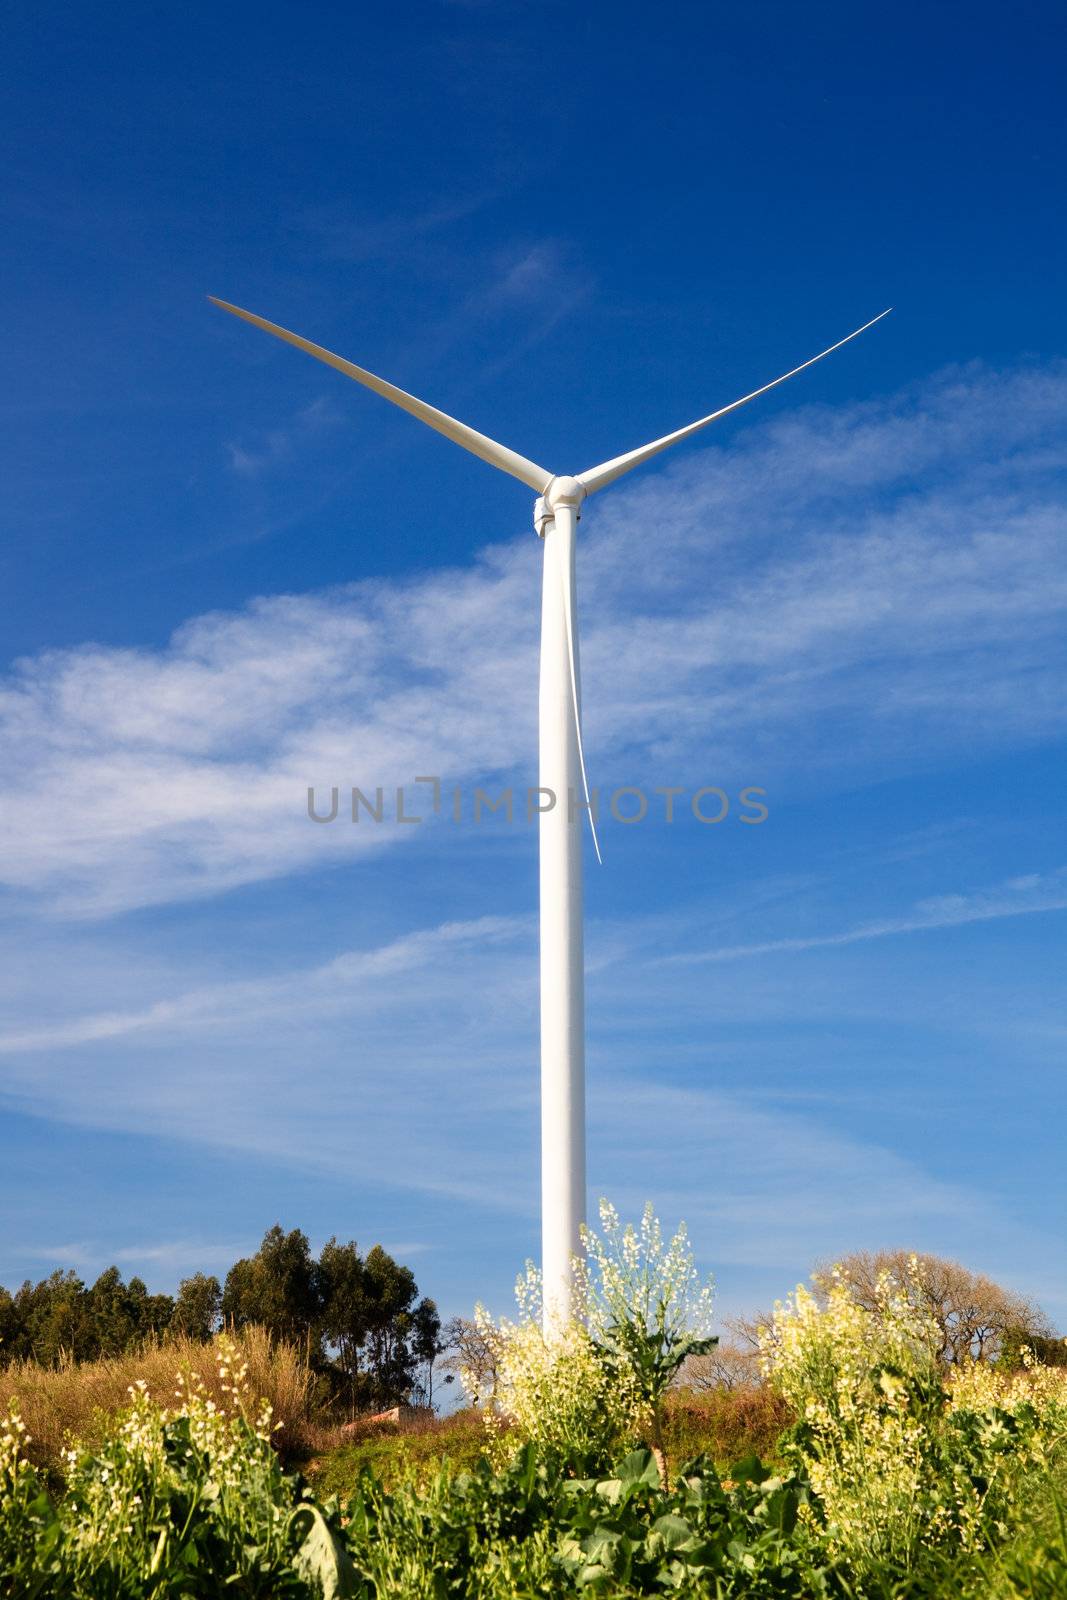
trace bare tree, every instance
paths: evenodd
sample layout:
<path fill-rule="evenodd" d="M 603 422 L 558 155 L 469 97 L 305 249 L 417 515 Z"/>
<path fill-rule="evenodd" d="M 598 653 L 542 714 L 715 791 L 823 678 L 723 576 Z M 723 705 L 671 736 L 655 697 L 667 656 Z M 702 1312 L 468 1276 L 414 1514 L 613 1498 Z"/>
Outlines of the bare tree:
<path fill-rule="evenodd" d="M 834 1282 L 842 1283 L 856 1303 L 872 1313 L 878 1311 L 878 1280 L 887 1273 L 900 1293 L 906 1294 L 933 1318 L 940 1336 L 940 1358 L 947 1366 L 970 1359 L 991 1361 L 997 1359 L 1007 1339 L 1024 1337 L 1046 1338 L 1053 1332 L 1046 1316 L 1032 1301 L 953 1261 L 932 1255 L 897 1251 L 857 1252 L 832 1265 L 821 1264 L 812 1275 L 817 1293 L 824 1296 Z"/>
<path fill-rule="evenodd" d="M 483 1327 L 473 1320 L 457 1316 L 452 1318 L 442 1329 L 441 1346 L 445 1353 L 440 1365 L 442 1370 L 462 1380 L 470 1403 L 475 1406 L 488 1404 L 495 1395 L 498 1379 L 499 1339 L 490 1328 Z"/>
<path fill-rule="evenodd" d="M 721 1342 L 706 1354 L 689 1356 L 679 1374 L 677 1387 L 698 1391 L 736 1392 L 758 1385 L 762 1379 L 758 1350 L 735 1339 L 729 1342 Z"/>

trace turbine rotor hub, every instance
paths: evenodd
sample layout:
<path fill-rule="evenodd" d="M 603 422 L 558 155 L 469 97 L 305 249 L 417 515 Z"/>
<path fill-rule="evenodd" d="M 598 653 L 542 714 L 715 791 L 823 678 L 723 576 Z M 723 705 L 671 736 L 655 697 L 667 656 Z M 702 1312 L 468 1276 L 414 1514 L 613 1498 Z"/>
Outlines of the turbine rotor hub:
<path fill-rule="evenodd" d="M 545 490 L 543 498 L 551 509 L 564 506 L 580 507 L 586 496 L 586 490 L 579 480 L 570 476 L 555 476 L 550 481 Z"/>

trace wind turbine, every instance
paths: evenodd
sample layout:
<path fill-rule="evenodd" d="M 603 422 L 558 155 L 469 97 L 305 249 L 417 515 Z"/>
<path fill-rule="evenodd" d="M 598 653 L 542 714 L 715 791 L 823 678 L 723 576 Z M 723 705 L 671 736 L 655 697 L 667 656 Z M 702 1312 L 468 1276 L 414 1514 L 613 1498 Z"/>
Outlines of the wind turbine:
<path fill-rule="evenodd" d="M 306 339 L 244 309 L 211 296 L 212 303 L 346 374 L 489 464 L 514 477 L 535 491 L 534 527 L 544 542 L 539 696 L 539 786 L 556 800 L 539 814 L 542 1217 L 542 1274 L 546 1330 L 570 1317 L 573 1298 L 573 1261 L 581 1249 L 581 1228 L 585 1218 L 584 962 L 581 827 L 574 825 L 579 779 L 598 859 L 600 855 L 582 748 L 580 676 L 576 623 L 575 544 L 583 501 L 646 461 L 810 367 L 878 322 L 888 310 L 805 362 L 718 410 L 647 444 L 573 476 L 555 474 L 372 373 Z"/>

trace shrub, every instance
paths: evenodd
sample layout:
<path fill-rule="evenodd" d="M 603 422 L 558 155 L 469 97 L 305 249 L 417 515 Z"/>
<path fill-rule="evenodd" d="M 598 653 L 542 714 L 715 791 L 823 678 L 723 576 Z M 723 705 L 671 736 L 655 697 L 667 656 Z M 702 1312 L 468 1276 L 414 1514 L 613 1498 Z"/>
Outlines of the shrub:
<path fill-rule="evenodd" d="M 335 1447 L 308 1465 L 307 1472 L 318 1492 L 347 1500 L 355 1491 L 362 1472 L 372 1472 L 388 1491 L 405 1483 L 425 1488 L 443 1471 L 449 1475 L 474 1468 L 486 1451 L 488 1442 L 482 1413 L 469 1409 L 401 1434 L 379 1434 L 360 1437 L 343 1436 Z"/>
<path fill-rule="evenodd" d="M 700 1282 L 684 1222 L 665 1247 L 659 1222 L 647 1204 L 639 1228 L 621 1225 L 616 1209 L 606 1200 L 600 1201 L 601 1234 L 583 1228 L 586 1257 L 579 1270 L 580 1302 L 591 1335 L 608 1368 L 635 1385 L 652 1418 L 658 1445 L 661 1401 L 687 1360 L 707 1354 L 719 1341 L 711 1335 L 712 1281 Z"/>
<path fill-rule="evenodd" d="M 1029 1479 L 1045 1464 L 1067 1418 L 1067 1384 L 1062 1373 L 1044 1369 L 1017 1377 L 976 1361 L 956 1371 L 946 1386 L 941 1380 L 939 1330 L 912 1287 L 883 1274 L 873 1310 L 858 1305 L 846 1284 L 831 1283 L 821 1304 L 801 1286 L 762 1335 L 767 1375 L 798 1414 L 790 1449 L 811 1482 L 829 1553 L 861 1580 L 920 1571 L 932 1548 L 965 1552 L 993 1547 L 1006 1536 L 1022 1505 Z"/>
<path fill-rule="evenodd" d="M 531 1308 L 518 1324 L 503 1320 L 493 1331 L 501 1337 L 494 1404 L 485 1411 L 493 1458 L 502 1465 L 522 1443 L 533 1443 L 547 1458 L 574 1463 L 589 1471 L 603 1465 L 615 1451 L 639 1439 L 651 1423 L 651 1413 L 632 1374 L 608 1365 L 586 1328 L 576 1321 L 545 1335 L 535 1308 L 539 1304 L 538 1279 L 532 1267 L 519 1287 L 520 1303 Z"/>
<path fill-rule="evenodd" d="M 368 1476 L 352 1505 L 348 1532 L 355 1566 L 377 1600 L 407 1600 L 416 1595 L 476 1596 L 478 1600 L 514 1600 L 517 1596 L 559 1600 L 577 1593 L 618 1597 L 675 1594 L 682 1600 L 809 1596 L 819 1592 L 822 1577 L 798 1512 L 806 1493 L 802 1483 L 775 1477 L 752 1460 L 739 1465 L 728 1490 L 707 1461 L 695 1462 L 671 1489 L 661 1488 L 658 1466 L 648 1449 L 630 1453 L 608 1472 L 589 1479 L 572 1478 L 528 1443 L 503 1471 L 493 1472 L 488 1462 L 454 1480 L 442 1475 L 421 1495 L 407 1488 L 390 1495 Z"/>
<path fill-rule="evenodd" d="M 876 1252 L 855 1252 L 829 1270 L 817 1269 L 812 1278 L 817 1292 L 844 1285 L 853 1299 L 866 1310 L 877 1316 L 880 1303 L 879 1281 L 888 1277 L 932 1322 L 937 1330 L 939 1359 L 947 1366 L 977 1360 L 997 1360 L 1020 1334 L 1024 1340 L 1040 1339 L 1052 1333 L 1045 1314 L 1033 1302 L 954 1261 L 929 1254 L 884 1249 Z"/>

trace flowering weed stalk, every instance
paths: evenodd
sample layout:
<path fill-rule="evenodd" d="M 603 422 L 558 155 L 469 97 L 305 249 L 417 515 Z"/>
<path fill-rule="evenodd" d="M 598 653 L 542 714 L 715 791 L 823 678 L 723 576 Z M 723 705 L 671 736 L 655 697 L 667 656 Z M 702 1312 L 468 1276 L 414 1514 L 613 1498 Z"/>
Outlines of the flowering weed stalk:
<path fill-rule="evenodd" d="M 546 1456 L 591 1470 L 607 1461 L 616 1450 L 640 1438 L 650 1422 L 649 1408 L 632 1373 L 612 1369 L 583 1322 L 575 1320 L 554 1329 L 550 1338 L 543 1333 L 541 1311 L 542 1292 L 540 1272 L 530 1263 L 516 1285 L 519 1319 L 494 1322 L 480 1305 L 474 1318 L 484 1336 L 495 1341 L 499 1351 L 494 1402 L 484 1413 L 491 1440 L 490 1455 L 501 1466 L 523 1445 L 531 1442 Z M 474 1377 L 461 1374 L 469 1393 L 475 1382 Z"/>
<path fill-rule="evenodd" d="M 635 1387 L 651 1421 L 652 1441 L 663 1471 L 662 1401 L 687 1358 L 705 1354 L 719 1341 L 710 1334 L 713 1290 L 710 1278 L 703 1280 L 697 1272 L 684 1221 L 666 1246 L 651 1204 L 646 1205 L 639 1227 L 622 1225 L 615 1207 L 602 1198 L 599 1208 L 601 1232 L 583 1228 L 585 1260 L 579 1264 L 580 1295 L 590 1336 L 609 1370 Z"/>
<path fill-rule="evenodd" d="M 174 1407 L 164 1408 L 150 1397 L 143 1382 L 131 1387 L 129 1407 L 96 1450 L 67 1450 L 67 1494 L 55 1509 L 39 1490 L 24 1455 L 24 1432 L 14 1416 L 0 1433 L 0 1593 L 55 1600 L 139 1600 L 144 1596 L 274 1596 L 305 1600 L 320 1592 L 341 1596 L 350 1564 L 332 1521 L 333 1511 L 303 1500 L 297 1481 L 285 1476 L 271 1444 L 271 1407 L 253 1401 L 233 1343 L 222 1338 L 216 1344 L 224 1407 L 209 1396 L 202 1381 L 188 1374 L 178 1375 Z"/>
<path fill-rule="evenodd" d="M 584 1258 L 575 1261 L 575 1317 L 546 1337 L 542 1330 L 543 1287 L 539 1271 L 530 1262 L 515 1286 L 520 1318 L 494 1323 L 480 1306 L 475 1313 L 479 1331 L 500 1350 L 495 1408 L 486 1411 L 489 1428 L 497 1427 L 502 1413 L 512 1424 L 509 1448 L 528 1441 L 575 1462 L 603 1464 L 618 1449 L 649 1439 L 664 1472 L 661 1410 L 664 1395 L 687 1357 L 710 1350 L 711 1285 L 697 1274 L 684 1223 L 667 1244 L 651 1206 L 646 1207 L 639 1226 L 623 1226 L 613 1205 L 600 1201 L 600 1233 L 583 1228 Z M 472 1374 L 466 1384 L 472 1393 L 477 1380 Z"/>
<path fill-rule="evenodd" d="M 828 1552 L 860 1580 L 915 1571 L 931 1548 L 974 1553 L 1002 1541 L 1019 1512 L 1029 1479 L 1044 1464 L 1067 1419 L 1065 1375 L 1048 1369 L 1018 1376 L 975 1363 L 945 1379 L 938 1362 L 938 1333 L 912 1286 L 886 1274 L 879 1280 L 874 1310 L 858 1306 L 842 1281 L 832 1278 L 822 1303 L 801 1285 L 787 1303 L 778 1305 L 772 1325 L 760 1331 L 764 1373 L 800 1416 L 792 1444 L 816 1496 Z"/>

